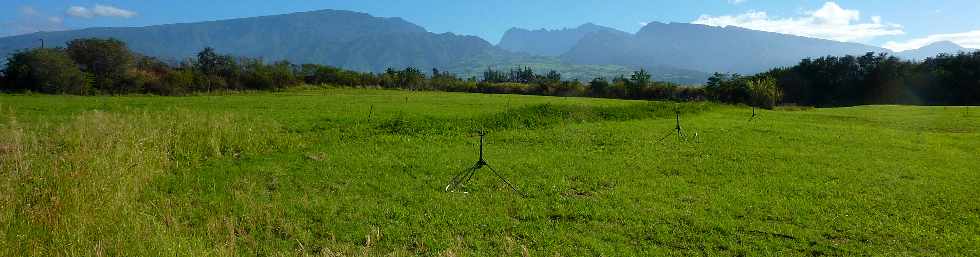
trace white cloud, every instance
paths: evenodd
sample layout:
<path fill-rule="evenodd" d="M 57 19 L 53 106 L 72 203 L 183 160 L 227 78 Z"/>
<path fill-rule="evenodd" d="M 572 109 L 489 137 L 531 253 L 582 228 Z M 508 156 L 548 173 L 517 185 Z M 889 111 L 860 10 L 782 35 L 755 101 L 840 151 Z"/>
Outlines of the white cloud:
<path fill-rule="evenodd" d="M 727 1 L 731 4 L 737 4 L 735 5 L 740 4 L 745 2 L 748 0 L 729 0 Z"/>
<path fill-rule="evenodd" d="M 87 18 L 91 18 L 95 16 L 94 15 L 88 8 L 77 6 L 70 6 L 66 12 L 67 15 L 75 17 Z"/>
<path fill-rule="evenodd" d="M 21 6 L 19 9 L 21 14 L 23 15 L 30 16 L 38 15 L 39 14 L 33 7 L 29 6 Z"/>
<path fill-rule="evenodd" d="M 648 22 L 639 22 L 638 24 L 645 27 L 646 26 L 650 23 Z"/>
<path fill-rule="evenodd" d="M 883 23 L 880 16 L 872 16 L 870 22 L 861 23 L 860 10 L 844 9 L 834 2 L 826 2 L 821 9 L 813 11 L 804 11 L 801 16 L 784 18 L 778 17 L 771 17 L 764 11 L 751 11 L 734 16 L 730 15 L 718 16 L 703 15 L 691 23 L 713 26 L 736 26 L 750 29 L 803 36 L 849 42 L 864 42 L 882 36 L 901 35 L 905 33 L 901 25 L 888 23 Z"/>
<path fill-rule="evenodd" d="M 113 6 L 97 4 L 95 6 L 90 8 L 79 6 L 71 6 L 66 10 L 66 14 L 70 16 L 82 18 L 105 17 L 111 17 L 130 18 L 135 16 L 138 14 L 136 12 L 119 8 Z"/>
<path fill-rule="evenodd" d="M 884 47 L 894 51 L 903 51 L 917 49 L 930 44 L 942 41 L 950 41 L 967 48 L 980 49 L 980 30 L 975 30 L 967 32 L 946 34 L 938 34 L 910 40 L 903 42 L 890 41 L 883 46 Z"/>
<path fill-rule="evenodd" d="M 118 8 L 112 6 L 102 5 L 96 4 L 93 12 L 98 16 L 119 17 L 128 18 L 133 17 L 137 15 L 137 13 L 132 11 Z"/>

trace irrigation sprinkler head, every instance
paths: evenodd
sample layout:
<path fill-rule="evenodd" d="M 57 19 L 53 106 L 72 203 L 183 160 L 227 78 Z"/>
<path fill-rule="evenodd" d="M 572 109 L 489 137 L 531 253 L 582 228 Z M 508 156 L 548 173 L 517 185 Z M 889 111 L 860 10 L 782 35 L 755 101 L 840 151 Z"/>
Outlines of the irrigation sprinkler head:
<path fill-rule="evenodd" d="M 657 141 L 658 144 L 671 135 L 675 133 L 680 141 L 685 141 L 686 137 L 681 126 L 680 117 L 680 111 L 675 106 L 675 121 L 676 123 L 674 131 L 670 132 L 666 134 L 658 140 Z"/>
<path fill-rule="evenodd" d="M 486 132 L 482 130 L 478 132 L 480 136 L 479 159 L 474 165 L 460 172 L 455 176 L 452 179 L 447 185 L 444 190 L 447 192 L 454 192 L 459 189 L 462 189 L 473 177 L 477 171 L 485 167 L 490 170 L 493 174 L 506 184 L 510 189 L 517 193 L 522 197 L 527 197 L 522 192 L 515 187 L 506 179 L 494 170 L 492 166 L 484 159 L 484 139 Z"/>

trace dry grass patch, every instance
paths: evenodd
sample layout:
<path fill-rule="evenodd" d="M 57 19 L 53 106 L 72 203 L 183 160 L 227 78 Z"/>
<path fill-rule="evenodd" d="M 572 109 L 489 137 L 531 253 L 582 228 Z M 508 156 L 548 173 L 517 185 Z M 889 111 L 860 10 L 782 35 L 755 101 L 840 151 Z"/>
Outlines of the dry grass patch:
<path fill-rule="evenodd" d="M 273 125 L 260 125 L 228 115 L 211 115 L 179 110 L 168 114 L 133 113 L 123 114 L 89 111 L 77 115 L 64 124 L 19 124 L 10 113 L 0 130 L 0 169 L 3 173 L 0 182 L 0 229 L 4 230 L 0 235 L 17 235 L 13 240 L 3 239 L 0 247 L 10 250 L 12 255 L 101 255 L 134 254 L 133 249 L 155 252 L 152 248 L 131 246 L 159 240 L 166 241 L 165 220 L 152 219 L 148 213 L 162 210 L 150 209 L 137 201 L 143 189 L 151 179 L 172 170 L 199 164 L 209 159 L 235 157 L 245 154 L 266 151 L 275 140 L 266 140 L 279 129 Z"/>

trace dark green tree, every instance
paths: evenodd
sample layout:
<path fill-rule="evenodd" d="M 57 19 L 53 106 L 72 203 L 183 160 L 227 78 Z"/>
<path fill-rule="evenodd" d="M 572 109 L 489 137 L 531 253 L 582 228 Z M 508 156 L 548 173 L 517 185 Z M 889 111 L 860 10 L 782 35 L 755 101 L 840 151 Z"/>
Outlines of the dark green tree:
<path fill-rule="evenodd" d="M 630 79 L 632 83 L 640 87 L 645 87 L 649 85 L 652 77 L 651 74 L 643 69 L 638 70 L 640 71 L 636 71 L 631 75 Z"/>
<path fill-rule="evenodd" d="M 484 71 L 483 76 L 483 82 L 496 83 L 508 82 L 508 76 L 502 72 L 500 71 L 495 70 L 489 67 L 488 67 L 486 71 Z"/>
<path fill-rule="evenodd" d="M 78 65 L 74 63 L 64 49 L 58 48 L 43 48 L 19 52 L 14 54 L 9 57 L 7 65 L 3 71 L 7 81 L 6 90 L 31 90 L 45 93 L 68 94 L 91 94 L 90 82 L 87 75 L 79 69 Z"/>
<path fill-rule="evenodd" d="M 626 82 L 626 92 L 627 97 L 632 98 L 641 98 L 646 87 L 648 87 L 651 79 L 651 75 L 643 69 L 634 72 Z"/>
<path fill-rule="evenodd" d="M 236 82 L 240 82 L 241 68 L 235 58 L 229 55 L 220 55 L 212 47 L 206 47 L 197 54 L 197 58 L 195 64 L 197 71 L 203 74 L 202 78 L 206 91 L 225 89 L 236 89 L 243 86 Z"/>
<path fill-rule="evenodd" d="M 94 75 L 94 87 L 99 90 L 115 93 L 125 93 L 139 90 L 139 88 L 123 88 L 124 83 L 121 83 L 126 76 L 133 63 L 134 57 L 124 42 L 114 39 L 83 38 L 70 41 L 67 45 L 67 52 L 71 59 L 80 66 L 81 70 Z"/>
<path fill-rule="evenodd" d="M 589 84 L 589 94 L 593 96 L 597 96 L 601 97 L 607 95 L 610 85 L 608 81 L 603 78 L 594 78 Z"/>
<path fill-rule="evenodd" d="M 210 47 L 206 47 L 201 51 L 197 53 L 197 60 L 196 64 L 198 70 L 204 74 L 209 75 L 215 75 L 218 73 L 218 69 L 220 60 L 220 56 L 216 53 L 214 49 Z"/>
<path fill-rule="evenodd" d="M 562 79 L 562 74 L 554 70 L 550 70 L 548 74 L 546 74 L 544 79 L 551 82 L 560 82 Z"/>
<path fill-rule="evenodd" d="M 295 76 L 293 66 L 290 62 L 286 61 L 280 61 L 275 63 L 270 66 L 271 75 L 273 80 L 273 86 L 272 88 L 277 90 L 286 88 L 292 86 L 298 85 L 301 81 Z"/>

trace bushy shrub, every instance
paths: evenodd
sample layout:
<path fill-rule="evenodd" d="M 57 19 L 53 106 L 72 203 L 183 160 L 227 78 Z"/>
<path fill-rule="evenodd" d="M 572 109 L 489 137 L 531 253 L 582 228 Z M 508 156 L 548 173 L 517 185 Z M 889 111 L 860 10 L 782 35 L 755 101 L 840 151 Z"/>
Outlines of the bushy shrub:
<path fill-rule="evenodd" d="M 117 83 L 116 81 L 117 85 L 118 93 L 140 93 L 145 92 L 146 85 L 153 82 L 151 81 L 159 80 L 155 76 L 148 72 L 141 71 L 137 70 L 129 70 Z"/>
<path fill-rule="evenodd" d="M 85 39 L 76 39 L 68 42 L 66 51 L 72 60 L 79 66 L 82 71 L 92 74 L 94 77 L 94 82 L 93 87 L 101 92 L 108 93 L 129 93 L 141 91 L 141 88 L 131 88 L 134 82 L 126 81 L 129 70 L 133 63 L 134 57 L 124 42 L 114 39 L 83 38 Z"/>
<path fill-rule="evenodd" d="M 63 49 L 59 48 L 43 48 L 17 52 L 8 59 L 7 67 L 3 71 L 7 80 L 9 90 L 28 90 L 46 93 L 65 94 L 91 94 L 91 83 Z"/>
<path fill-rule="evenodd" d="M 753 106 L 769 109 L 772 109 L 781 100 L 782 96 L 781 90 L 777 85 L 776 80 L 770 77 L 763 77 L 756 79 L 748 80 L 747 82 L 749 90 L 750 100 L 749 104 Z"/>
<path fill-rule="evenodd" d="M 194 83 L 194 71 L 187 69 L 179 69 L 177 70 L 169 71 L 162 76 L 160 80 L 161 84 L 148 84 L 146 91 L 149 93 L 163 95 L 182 95 L 188 93 Z"/>

